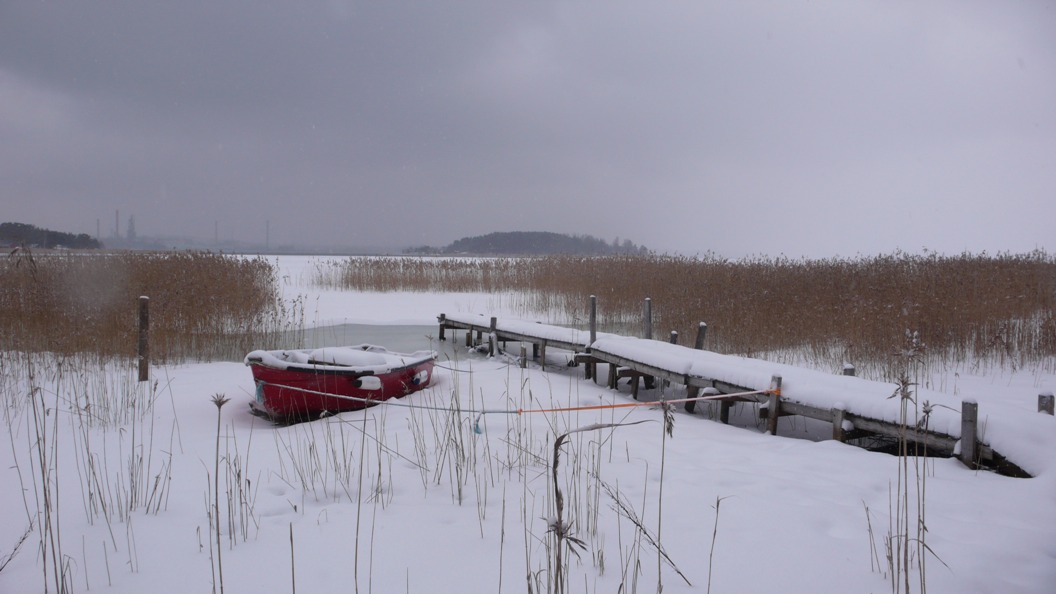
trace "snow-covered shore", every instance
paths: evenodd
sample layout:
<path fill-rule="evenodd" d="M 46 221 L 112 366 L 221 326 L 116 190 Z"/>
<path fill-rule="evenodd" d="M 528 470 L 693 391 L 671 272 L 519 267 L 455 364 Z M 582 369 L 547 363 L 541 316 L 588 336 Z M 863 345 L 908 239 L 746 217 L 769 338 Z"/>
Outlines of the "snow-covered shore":
<path fill-rule="evenodd" d="M 558 477 L 572 534 L 586 545 L 579 555 L 566 555 L 569 592 L 655 592 L 659 580 L 666 592 L 828 592 L 891 592 L 885 549 L 888 533 L 898 533 L 892 502 L 904 493 L 913 525 L 919 501 L 925 502 L 927 588 L 933 592 L 1049 592 L 1056 581 L 1056 473 L 1046 466 L 1035 479 L 1015 479 L 967 469 L 954 459 L 909 463 L 908 485 L 899 483 L 899 459 L 838 443 L 766 435 L 757 427 L 726 426 L 709 419 L 711 407 L 675 414 L 673 435 L 665 437 L 662 412 L 651 407 L 528 414 L 475 414 L 464 411 L 559 408 L 628 402 L 629 396 L 583 380 L 580 370 L 553 365 L 544 372 L 466 350 L 450 341 L 429 389 L 390 405 L 290 427 L 276 427 L 247 413 L 254 386 L 247 368 L 234 362 L 154 367 L 159 388 L 145 399 L 130 370 L 110 370 L 106 381 L 71 370 L 3 382 L 5 446 L 0 448 L 0 502 L 3 506 L 0 564 L 32 522 L 27 540 L 0 574 L 0 592 L 54 591 L 56 565 L 73 591 L 210 592 L 220 557 L 225 592 L 352 592 L 520 592 L 545 590 L 552 567 L 547 520 L 555 515 L 551 465 L 554 435 L 596 423 L 623 425 L 573 433 L 563 450 Z M 309 326 L 346 323 L 432 325 L 440 312 L 470 312 L 519 317 L 503 298 L 472 294 L 361 294 L 314 289 L 307 282 L 311 257 L 279 257 L 284 296 L 303 301 Z M 992 370 L 984 375 L 946 368 L 947 377 L 931 382 L 959 398 L 976 392 L 1023 409 L 1056 379 L 1038 369 Z M 130 393 L 139 399 L 123 421 L 87 420 L 81 395 Z M 208 513 L 217 494 L 220 504 L 220 556 Z M 910 542 L 912 591 L 919 591 L 917 547 Z M 31 382 L 42 414 L 36 418 L 26 401 Z M 660 560 L 647 535 L 658 537 L 671 562 Z M 805 428 L 790 418 L 783 435 L 802 435 Z M 218 393 L 231 400 L 219 410 L 210 398 Z M 421 349 L 439 346 L 423 334 Z M 211 482 L 219 465 L 219 493 Z M 53 504 L 45 515 L 45 491 Z"/>

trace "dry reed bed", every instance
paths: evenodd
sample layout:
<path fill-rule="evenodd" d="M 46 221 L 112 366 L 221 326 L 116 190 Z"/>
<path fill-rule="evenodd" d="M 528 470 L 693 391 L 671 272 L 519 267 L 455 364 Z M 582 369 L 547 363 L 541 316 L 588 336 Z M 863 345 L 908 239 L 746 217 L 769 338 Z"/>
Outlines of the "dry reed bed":
<path fill-rule="evenodd" d="M 326 262 L 317 268 L 313 280 L 322 286 L 367 291 L 417 291 L 526 292 L 525 308 L 535 312 L 563 310 L 568 319 L 587 320 L 588 294 L 599 298 L 599 323 L 607 329 L 640 332 L 644 298 L 651 297 L 656 339 L 673 330 L 680 333 L 682 343 L 691 343 L 701 320 L 709 324 L 708 348 L 722 352 L 748 354 L 806 348 L 813 356 L 837 365 L 844 361 L 866 364 L 889 361 L 894 352 L 908 346 L 949 360 L 994 359 L 1015 364 L 1040 361 L 1056 356 L 1056 261 L 1042 251 L 1019 255 L 918 256 L 898 254 L 856 259 L 794 260 L 783 258 L 752 258 L 734 261 L 713 257 L 639 256 L 514 258 L 354 258 Z"/>
<path fill-rule="evenodd" d="M 91 353 L 103 358 L 136 355 L 139 296 L 150 296 L 151 357 L 158 362 L 187 358 L 204 360 L 239 357 L 288 325 L 285 308 L 278 295 L 275 269 L 265 259 L 240 258 L 197 252 L 85 254 L 80 253 L 29 254 L 22 252 L 0 260 L 0 350 L 36 352 Z"/>

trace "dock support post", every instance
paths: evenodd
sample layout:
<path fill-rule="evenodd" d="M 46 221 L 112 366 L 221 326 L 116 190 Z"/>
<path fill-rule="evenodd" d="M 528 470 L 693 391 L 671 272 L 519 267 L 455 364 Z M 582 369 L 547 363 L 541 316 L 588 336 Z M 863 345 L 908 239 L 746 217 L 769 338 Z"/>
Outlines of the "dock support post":
<path fill-rule="evenodd" d="M 608 380 L 607 385 L 609 389 L 615 390 L 617 386 L 618 377 L 617 373 L 618 373 L 617 365 L 614 363 L 608 363 Z"/>
<path fill-rule="evenodd" d="M 518 359 L 519 367 L 523 369 L 527 367 L 527 350 L 525 344 L 521 342 L 520 347 L 520 354 Z"/>
<path fill-rule="evenodd" d="M 729 424 L 730 409 L 732 408 L 733 402 L 724 399 L 720 401 L 720 405 L 719 418 L 720 422 L 724 424 Z"/>
<path fill-rule="evenodd" d="M 149 381 L 149 367 L 150 363 L 149 342 L 149 296 L 139 296 L 139 323 L 138 346 L 138 378 L 140 382 Z"/>
<path fill-rule="evenodd" d="M 652 299 L 647 297 L 644 302 L 644 309 L 643 313 L 644 323 L 644 338 L 648 340 L 653 338 L 652 309 Z M 642 376 L 646 389 L 652 389 L 654 386 L 654 377 L 647 375 Z M 635 379 L 634 397 L 637 399 L 637 379 Z"/>
<path fill-rule="evenodd" d="M 706 333 L 707 327 L 706 323 L 700 322 L 698 326 L 698 330 L 694 345 L 695 350 L 702 350 Z M 700 392 L 699 388 L 693 387 L 687 387 L 687 398 L 695 398 L 699 396 Z M 690 401 L 691 402 L 686 402 L 684 408 L 687 413 L 694 413 L 696 402 Z"/>
<path fill-rule="evenodd" d="M 446 340 L 445 334 L 446 326 L 446 314 L 442 313 L 438 316 L 439 326 L 438 340 L 442 342 Z"/>
<path fill-rule="evenodd" d="M 768 403 L 767 431 L 772 435 L 777 435 L 777 431 L 778 421 L 780 417 L 780 395 L 782 379 L 780 375 L 773 375 L 771 381 L 771 385 Z"/>
<path fill-rule="evenodd" d="M 653 335 L 652 330 L 652 305 L 651 298 L 647 297 L 644 302 L 643 319 L 644 323 L 643 334 L 645 339 L 652 339 Z"/>
<path fill-rule="evenodd" d="M 473 332 L 471 328 L 467 328 L 465 338 L 465 347 L 469 348 L 473 347 Z"/>
<path fill-rule="evenodd" d="M 540 342 L 539 347 L 539 359 L 538 359 L 541 369 L 545 370 L 546 360 L 545 362 L 546 352 L 546 340 Z"/>
<path fill-rule="evenodd" d="M 670 334 L 669 342 L 673 345 L 677 345 L 678 341 L 679 333 L 673 329 Z M 669 387 L 671 382 L 667 379 L 661 380 L 661 386 L 663 390 Z"/>
<path fill-rule="evenodd" d="M 697 335 L 695 340 L 694 347 L 697 350 L 703 350 L 704 343 L 707 331 L 707 324 L 704 322 L 699 322 Z"/>
<path fill-rule="evenodd" d="M 977 468 L 977 463 L 979 451 L 978 446 L 977 428 L 978 422 L 978 404 L 973 401 L 967 400 L 962 402 L 962 419 L 961 428 L 960 459 L 967 466 L 972 469 Z"/>
<path fill-rule="evenodd" d="M 1054 415 L 1054 396 L 1051 391 L 1039 394 L 1038 399 L 1038 411 L 1050 415 Z"/>
<path fill-rule="evenodd" d="M 496 353 L 496 338 L 497 318 L 493 316 L 490 319 L 489 331 L 488 346 L 489 357 L 494 357 Z"/>
<path fill-rule="evenodd" d="M 833 439 L 842 443 L 846 441 L 846 436 L 843 427 L 845 411 L 841 408 L 832 408 L 832 423 Z"/>
<path fill-rule="evenodd" d="M 597 299 L 595 295 L 590 295 L 589 328 L 590 336 L 586 351 L 590 355 L 593 343 L 597 340 Z M 593 379 L 597 384 L 597 362 L 593 358 L 585 364 L 585 379 Z"/>

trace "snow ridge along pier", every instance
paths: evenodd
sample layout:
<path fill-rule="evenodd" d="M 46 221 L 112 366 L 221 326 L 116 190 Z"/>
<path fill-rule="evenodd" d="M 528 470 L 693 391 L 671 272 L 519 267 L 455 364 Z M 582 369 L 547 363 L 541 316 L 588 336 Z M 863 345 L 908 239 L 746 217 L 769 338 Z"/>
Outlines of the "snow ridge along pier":
<path fill-rule="evenodd" d="M 545 369 L 547 347 L 572 352 L 570 364 L 586 364 L 585 377 L 600 383 L 597 364 L 608 365 L 607 387 L 615 389 L 619 377 L 631 378 L 632 394 L 637 399 L 639 380 L 657 380 L 685 387 L 687 398 L 677 398 L 690 413 L 701 399 L 720 401 L 720 420 L 728 423 L 730 406 L 738 402 L 758 403 L 760 417 L 767 419 L 768 432 L 776 435 L 779 417 L 797 415 L 833 424 L 833 438 L 842 442 L 868 436 L 903 438 L 937 455 L 956 456 L 970 468 L 989 467 L 1009 476 L 1034 477 L 1052 464 L 1037 450 L 1056 451 L 1056 427 L 1052 416 L 954 396 L 935 391 L 914 388 L 915 401 L 927 409 L 927 424 L 922 427 L 911 418 L 907 425 L 900 422 L 899 388 L 895 383 L 866 380 L 852 375 L 832 374 L 756 359 L 716 353 L 702 349 L 706 325 L 702 324 L 693 348 L 671 342 L 589 331 L 522 320 L 500 319 L 481 314 L 439 314 L 439 338 L 446 341 L 446 330 L 464 330 L 467 348 L 487 344 L 490 355 L 498 353 L 498 343 L 515 342 L 532 344 L 532 359 Z"/>

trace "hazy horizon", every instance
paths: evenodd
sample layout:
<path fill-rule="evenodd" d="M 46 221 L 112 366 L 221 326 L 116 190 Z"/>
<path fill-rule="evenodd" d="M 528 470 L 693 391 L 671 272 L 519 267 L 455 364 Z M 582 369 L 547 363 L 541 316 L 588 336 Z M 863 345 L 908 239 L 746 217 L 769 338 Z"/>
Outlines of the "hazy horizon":
<path fill-rule="evenodd" d="M 502 231 L 542 231 L 631 241 L 662 253 L 839 257 L 929 250 L 941 253 L 1056 251 L 1056 4 L 1031 2 L 677 3 L 380 3 L 333 0 L 314 4 L 205 2 L 11 3 L 0 4 L 0 219 L 106 238 L 134 216 L 138 235 L 289 245 L 358 245 L 393 250 Z"/>

